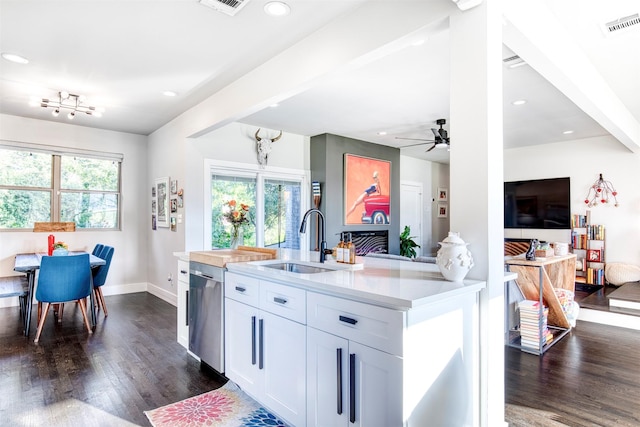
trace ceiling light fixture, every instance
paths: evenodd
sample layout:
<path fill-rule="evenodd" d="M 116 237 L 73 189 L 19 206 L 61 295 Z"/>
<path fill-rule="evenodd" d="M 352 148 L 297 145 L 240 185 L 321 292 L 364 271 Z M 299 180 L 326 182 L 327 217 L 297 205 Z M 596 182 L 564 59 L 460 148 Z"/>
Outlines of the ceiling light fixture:
<path fill-rule="evenodd" d="M 377 133 L 378 135 L 382 136 L 387 135 L 387 132 L 385 131 L 381 131 Z"/>
<path fill-rule="evenodd" d="M 176 92 L 167 90 L 167 91 L 162 92 L 162 94 L 168 97 L 173 97 L 177 96 L 177 94 Z"/>
<path fill-rule="evenodd" d="M 264 9 L 265 13 L 271 16 L 278 17 L 285 16 L 290 13 L 290 7 L 286 3 L 279 1 L 272 1 L 265 4 Z"/>
<path fill-rule="evenodd" d="M 575 132 L 572 130 L 567 130 L 562 133 L 565 135 L 573 134 Z"/>
<path fill-rule="evenodd" d="M 45 108 L 53 108 L 52 115 L 56 118 L 59 114 L 61 109 L 66 109 L 71 110 L 66 117 L 70 120 L 74 119 L 76 113 L 83 113 L 92 116 L 101 117 L 104 110 L 103 108 L 98 108 L 91 106 L 83 105 L 85 98 L 83 95 L 79 95 L 71 94 L 65 91 L 59 91 L 56 99 L 41 98 L 40 107 Z"/>
<path fill-rule="evenodd" d="M 526 104 L 528 102 L 525 100 L 517 100 L 512 102 L 513 105 L 518 106 Z"/>
<path fill-rule="evenodd" d="M 4 59 L 15 63 L 22 64 L 28 64 L 29 60 L 21 56 L 20 55 L 3 52 L 1 55 Z"/>

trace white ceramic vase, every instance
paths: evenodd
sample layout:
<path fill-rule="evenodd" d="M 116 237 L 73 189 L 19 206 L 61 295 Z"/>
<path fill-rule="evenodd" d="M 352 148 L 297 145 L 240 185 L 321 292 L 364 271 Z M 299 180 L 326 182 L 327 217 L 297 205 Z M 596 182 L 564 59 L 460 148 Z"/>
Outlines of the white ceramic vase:
<path fill-rule="evenodd" d="M 449 231 L 447 238 L 439 242 L 440 248 L 437 253 L 436 263 L 441 273 L 447 280 L 457 282 L 462 281 L 474 264 L 472 256 L 470 252 L 467 248 L 467 244 L 460 238 L 458 233 Z"/>

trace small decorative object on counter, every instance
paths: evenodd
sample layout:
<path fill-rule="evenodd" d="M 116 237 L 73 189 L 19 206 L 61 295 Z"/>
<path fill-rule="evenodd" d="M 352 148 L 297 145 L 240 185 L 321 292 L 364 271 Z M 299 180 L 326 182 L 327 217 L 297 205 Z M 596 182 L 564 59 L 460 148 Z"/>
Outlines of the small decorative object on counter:
<path fill-rule="evenodd" d="M 53 252 L 54 247 L 55 239 L 54 235 L 49 235 L 48 238 L 48 256 L 51 256 Z"/>
<path fill-rule="evenodd" d="M 437 251 L 436 263 L 441 273 L 447 280 L 457 282 L 462 281 L 474 264 L 472 256 L 470 252 L 467 248 L 468 243 L 459 237 L 459 233 L 450 231 L 447 238 L 438 244 L 442 247 Z"/>
<path fill-rule="evenodd" d="M 525 255 L 526 260 L 533 261 L 537 260 L 536 259 L 536 249 L 539 243 L 538 239 L 534 239 L 530 241 L 530 246 Z"/>
<path fill-rule="evenodd" d="M 68 255 L 68 245 L 65 243 L 61 241 L 57 242 L 53 245 L 52 257 L 53 256 L 63 256 Z"/>
<path fill-rule="evenodd" d="M 337 246 L 337 256 L 336 260 L 341 263 L 345 262 L 345 247 L 344 236 L 344 232 L 340 232 L 340 240 Z"/>
<path fill-rule="evenodd" d="M 352 239 L 352 233 L 349 233 L 349 240 L 347 246 L 348 258 L 349 259 L 344 261 L 350 264 L 355 264 L 356 260 L 356 246 Z"/>

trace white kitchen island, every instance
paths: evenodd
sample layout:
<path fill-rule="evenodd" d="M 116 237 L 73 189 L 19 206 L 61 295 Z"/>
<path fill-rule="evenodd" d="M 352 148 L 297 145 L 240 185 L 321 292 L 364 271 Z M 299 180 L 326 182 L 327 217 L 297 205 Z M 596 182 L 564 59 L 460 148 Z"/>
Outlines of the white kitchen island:
<path fill-rule="evenodd" d="M 225 375 L 262 404 L 294 426 L 470 426 L 478 424 L 478 402 L 474 401 L 478 388 L 478 292 L 485 286 L 485 282 L 469 280 L 459 283 L 445 281 L 434 264 L 359 257 L 355 267 L 330 262 L 318 263 L 318 253 L 280 250 L 277 260 L 227 264 L 225 283 Z M 327 268 L 332 271 L 303 274 L 271 268 L 267 265 L 284 262 Z"/>

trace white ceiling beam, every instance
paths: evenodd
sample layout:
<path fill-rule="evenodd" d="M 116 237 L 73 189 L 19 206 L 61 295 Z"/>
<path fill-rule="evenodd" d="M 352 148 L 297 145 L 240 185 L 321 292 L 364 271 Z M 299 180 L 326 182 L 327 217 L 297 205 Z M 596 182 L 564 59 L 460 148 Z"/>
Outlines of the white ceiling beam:
<path fill-rule="evenodd" d="M 530 0 L 505 0 L 503 11 L 504 17 L 503 40 L 505 44 L 599 124 L 632 152 L 640 152 L 640 124 L 611 89 L 579 46 L 545 5 L 538 1 Z"/>
<path fill-rule="evenodd" d="M 435 1 L 386 2 L 367 2 L 353 12 L 340 17 L 240 78 L 176 118 L 173 124 L 180 126 L 192 137 L 197 137 L 229 123 L 241 119 L 270 105 L 300 93 L 323 79 L 365 64 L 406 46 L 412 33 L 432 27 L 434 31 L 448 26 L 447 18 L 451 10 L 456 10 L 455 5 L 449 0 Z"/>

